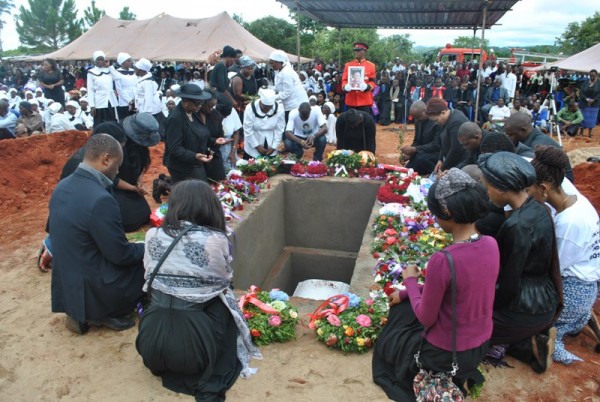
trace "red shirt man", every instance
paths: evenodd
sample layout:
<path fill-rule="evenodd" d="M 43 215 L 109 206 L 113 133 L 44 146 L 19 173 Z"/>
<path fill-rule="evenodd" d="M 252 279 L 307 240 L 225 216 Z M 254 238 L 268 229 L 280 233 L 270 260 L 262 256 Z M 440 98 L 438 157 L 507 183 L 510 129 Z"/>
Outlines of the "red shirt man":
<path fill-rule="evenodd" d="M 355 41 L 354 46 L 355 60 L 346 63 L 342 77 L 341 86 L 346 93 L 345 100 L 346 107 L 372 113 L 371 108 L 373 104 L 373 95 L 372 91 L 376 84 L 376 68 L 375 64 L 365 59 L 365 54 L 369 47 L 364 43 Z M 352 78 L 361 70 L 354 67 L 364 67 L 363 81 L 358 85 L 352 85 Z"/>

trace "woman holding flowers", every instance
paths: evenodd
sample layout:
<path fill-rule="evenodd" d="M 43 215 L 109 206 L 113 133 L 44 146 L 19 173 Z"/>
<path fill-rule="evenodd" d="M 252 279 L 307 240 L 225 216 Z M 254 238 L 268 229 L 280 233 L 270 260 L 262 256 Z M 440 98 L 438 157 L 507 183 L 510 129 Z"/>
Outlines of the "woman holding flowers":
<path fill-rule="evenodd" d="M 245 378 L 254 372 L 249 366 L 249 357 L 260 358 L 260 352 L 252 343 L 250 334 L 232 290 L 231 250 L 225 229 L 225 219 L 219 200 L 208 185 L 198 180 L 186 180 L 175 185 L 170 196 L 169 208 L 162 227 L 149 230 L 146 236 L 146 249 L 144 259 L 147 281 L 143 288 L 150 293 L 151 302 L 140 321 L 136 347 L 146 365 L 153 374 L 162 377 L 164 386 L 176 392 L 194 395 L 197 401 L 225 401 L 225 392 L 233 385 L 240 373 Z"/>
<path fill-rule="evenodd" d="M 444 249 L 453 257 L 456 274 L 456 321 L 458 372 L 453 378 L 461 390 L 466 381 L 469 387 L 482 384 L 484 380 L 477 367 L 487 352 L 492 331 L 492 322 L 494 289 L 499 267 L 499 252 L 495 239 L 477 234 L 474 222 L 487 214 L 488 206 L 485 190 L 465 173 L 453 167 L 430 187 L 427 200 L 429 209 L 436 217 L 440 226 L 453 236 L 453 243 Z M 420 287 L 417 282 L 418 272 L 416 265 L 408 265 L 403 271 L 405 290 L 396 291 L 389 296 L 391 307 L 387 323 L 376 344 L 372 364 L 374 382 L 381 386 L 389 398 L 398 401 L 414 401 L 413 380 L 419 370 L 414 357 L 423 338 L 420 354 L 420 361 L 424 369 L 439 372 L 451 372 L 452 358 L 452 308 L 449 261 L 444 253 L 436 252 L 427 263 L 427 279 L 424 286 Z"/>

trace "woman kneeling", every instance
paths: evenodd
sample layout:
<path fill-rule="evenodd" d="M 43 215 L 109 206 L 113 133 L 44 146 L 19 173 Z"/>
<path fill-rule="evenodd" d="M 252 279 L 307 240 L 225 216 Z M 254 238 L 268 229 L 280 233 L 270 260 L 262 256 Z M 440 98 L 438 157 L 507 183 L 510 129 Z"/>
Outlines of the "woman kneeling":
<path fill-rule="evenodd" d="M 162 377 L 164 386 L 174 391 L 194 395 L 197 401 L 225 401 L 225 393 L 234 383 L 239 375 L 248 376 L 253 372 L 249 367 L 249 357 L 260 358 L 260 352 L 252 345 L 250 335 L 231 288 L 232 276 L 230 245 L 226 235 L 224 215 L 219 201 L 209 186 L 198 180 L 188 180 L 177 184 L 170 195 L 169 208 L 162 227 L 149 230 L 146 236 L 146 249 L 144 259 L 147 283 L 143 289 L 150 293 L 151 303 L 141 318 L 136 346 L 145 364 L 154 374 Z"/>
<path fill-rule="evenodd" d="M 442 228 L 453 236 L 453 244 L 444 249 L 452 256 L 456 270 L 456 344 L 458 371 L 453 379 L 464 393 L 464 383 L 470 386 L 483 384 L 483 376 L 477 371 L 477 367 L 487 352 L 492 330 L 494 288 L 499 268 L 499 252 L 496 242 L 492 237 L 482 236 L 475 231 L 474 222 L 486 215 L 488 211 L 488 203 L 484 188 L 463 172 L 453 167 L 431 187 L 428 196 L 428 206 Z M 390 311 L 388 321 L 377 342 L 372 364 L 374 381 L 383 388 L 389 398 L 399 401 L 415 401 L 412 387 L 413 379 L 419 370 L 414 357 L 423 336 L 419 360 L 424 369 L 436 372 L 450 372 L 452 367 L 452 314 L 450 268 L 447 257 L 441 252 L 436 252 L 427 263 L 427 280 L 422 289 L 417 283 L 417 266 L 410 265 L 402 272 L 406 291 L 396 292 L 390 296 Z"/>

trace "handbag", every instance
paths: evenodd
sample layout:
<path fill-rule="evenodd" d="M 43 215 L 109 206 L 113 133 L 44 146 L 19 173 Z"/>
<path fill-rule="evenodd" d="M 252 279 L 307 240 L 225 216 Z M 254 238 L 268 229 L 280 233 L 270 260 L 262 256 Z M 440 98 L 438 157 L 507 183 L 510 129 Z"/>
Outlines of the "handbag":
<path fill-rule="evenodd" d="M 451 277 L 452 319 L 452 370 L 449 372 L 434 373 L 423 368 L 419 360 L 420 353 L 423 342 L 423 336 L 420 343 L 418 352 L 414 355 L 419 371 L 413 381 L 413 388 L 417 402 L 436 401 L 450 402 L 451 401 L 462 402 L 465 398 L 463 393 L 451 379 L 458 372 L 458 367 L 456 345 L 456 281 L 453 257 L 447 251 L 442 250 L 449 262 Z"/>
<path fill-rule="evenodd" d="M 152 288 L 151 286 L 157 274 L 159 269 L 166 259 L 168 255 L 172 250 L 176 244 L 184 235 L 195 226 L 191 225 L 186 228 L 180 231 L 180 233 L 174 239 L 167 249 L 163 254 L 158 262 L 156 266 L 150 275 L 147 285 L 147 293 L 149 297 Z"/>

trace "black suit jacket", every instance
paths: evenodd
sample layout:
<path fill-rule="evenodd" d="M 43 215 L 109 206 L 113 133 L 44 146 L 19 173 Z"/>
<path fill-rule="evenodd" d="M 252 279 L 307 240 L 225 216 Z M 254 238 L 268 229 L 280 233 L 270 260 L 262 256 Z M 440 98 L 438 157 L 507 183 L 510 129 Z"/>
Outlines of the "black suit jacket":
<path fill-rule="evenodd" d="M 120 316 L 132 311 L 137 301 L 142 296 L 144 245 L 131 243 L 126 239 L 118 203 L 91 173 L 80 167 L 75 172 L 59 182 L 51 197 L 49 224 L 53 255 L 53 268 L 51 288 L 53 312 L 65 312 L 79 321 L 96 320 L 109 316 Z"/>

